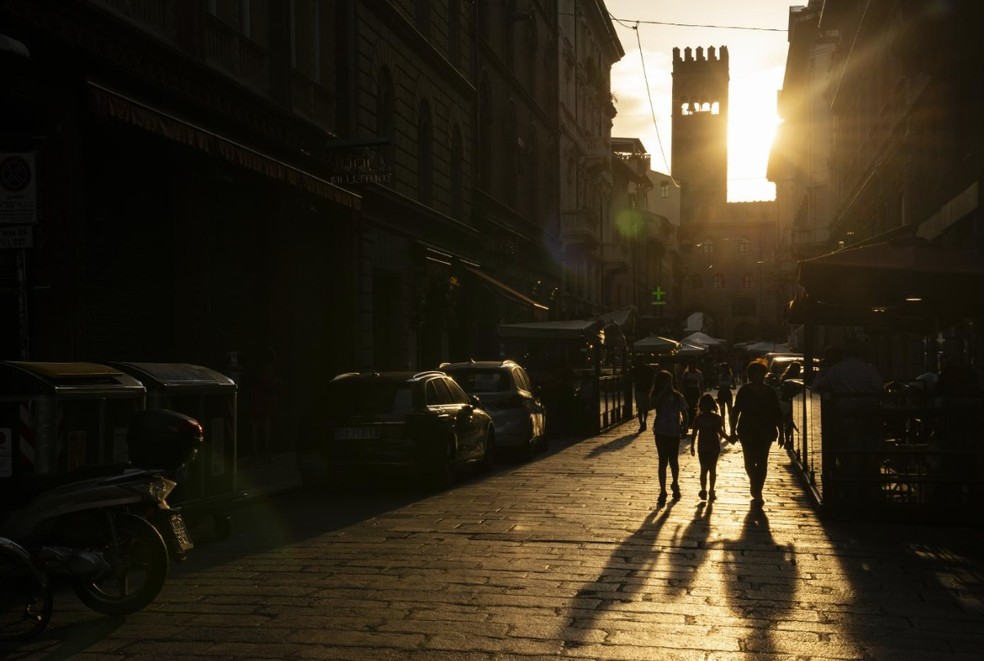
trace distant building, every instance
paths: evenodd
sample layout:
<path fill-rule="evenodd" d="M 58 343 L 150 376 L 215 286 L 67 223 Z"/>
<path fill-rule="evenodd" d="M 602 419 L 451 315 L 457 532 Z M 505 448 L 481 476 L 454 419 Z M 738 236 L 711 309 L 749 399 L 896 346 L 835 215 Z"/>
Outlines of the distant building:
<path fill-rule="evenodd" d="M 786 329 L 782 319 L 783 306 L 788 299 L 787 261 L 781 253 L 780 235 L 775 201 L 727 203 L 729 54 L 726 46 L 719 48 L 673 49 L 672 138 L 673 176 L 681 187 L 679 240 L 681 256 L 674 295 L 680 306 L 681 331 L 686 319 L 696 313 L 704 313 L 705 331 L 735 342 L 754 339 L 785 340 Z"/>

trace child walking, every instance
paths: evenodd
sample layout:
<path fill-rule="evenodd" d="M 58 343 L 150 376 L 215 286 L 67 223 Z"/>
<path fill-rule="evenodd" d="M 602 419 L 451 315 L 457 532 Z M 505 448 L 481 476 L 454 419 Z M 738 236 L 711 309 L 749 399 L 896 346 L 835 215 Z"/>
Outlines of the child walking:
<path fill-rule="evenodd" d="M 716 469 L 721 449 L 721 438 L 729 438 L 724 428 L 724 419 L 717 411 L 717 404 L 713 396 L 709 393 L 701 396 L 698 403 L 698 412 L 695 418 L 693 426 L 695 432 L 691 438 L 691 455 L 695 455 L 695 442 L 700 464 L 700 483 L 701 489 L 698 495 L 701 500 L 715 500 Z M 710 489 L 709 494 L 707 489 L 708 475 Z"/>

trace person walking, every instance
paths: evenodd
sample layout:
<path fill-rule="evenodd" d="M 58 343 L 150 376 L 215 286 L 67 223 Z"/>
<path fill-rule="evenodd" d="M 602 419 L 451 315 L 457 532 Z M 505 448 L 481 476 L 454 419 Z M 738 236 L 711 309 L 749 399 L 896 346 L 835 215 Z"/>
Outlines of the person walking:
<path fill-rule="evenodd" d="M 698 413 L 693 423 L 694 433 L 691 439 L 691 455 L 695 455 L 695 446 L 700 465 L 700 490 L 698 497 L 702 500 L 708 499 L 712 502 L 716 497 L 715 489 L 717 465 L 721 450 L 721 439 L 729 437 L 724 428 L 724 418 L 717 412 L 717 404 L 713 396 L 709 394 L 703 394 L 698 403 Z"/>
<path fill-rule="evenodd" d="M 782 418 L 778 396 L 775 389 L 763 383 L 768 369 L 764 362 L 755 359 L 746 368 L 747 382 L 738 390 L 730 417 L 731 429 L 735 431 L 742 446 L 745 470 L 748 477 L 753 504 L 760 506 L 764 503 L 763 491 L 768 469 L 768 457 L 771 446 L 779 437 Z"/>
<path fill-rule="evenodd" d="M 648 417 L 651 406 L 651 400 L 654 381 L 654 371 L 645 361 L 642 357 L 638 357 L 633 367 L 632 376 L 637 408 L 637 418 L 639 422 L 639 433 L 645 432 L 647 428 Z"/>
<path fill-rule="evenodd" d="M 658 457 L 658 476 L 660 491 L 656 507 L 662 507 L 667 500 L 666 485 L 666 472 L 669 465 L 672 477 L 671 487 L 674 500 L 679 500 L 681 495 L 678 483 L 679 471 L 679 453 L 681 437 L 687 432 L 689 420 L 688 405 L 682 394 L 674 388 L 672 373 L 661 369 L 655 376 L 652 402 L 655 417 L 653 425 L 653 430 Z"/>
<path fill-rule="evenodd" d="M 732 389 L 734 386 L 734 375 L 728 363 L 723 361 L 719 364 L 718 373 L 717 403 L 719 412 L 723 419 L 730 414 L 731 409 L 733 405 L 733 396 Z"/>

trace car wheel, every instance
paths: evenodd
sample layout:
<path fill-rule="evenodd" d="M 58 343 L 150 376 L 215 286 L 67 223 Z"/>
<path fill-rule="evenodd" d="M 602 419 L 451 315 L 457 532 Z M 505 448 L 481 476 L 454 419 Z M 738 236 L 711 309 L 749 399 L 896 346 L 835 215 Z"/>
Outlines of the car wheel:
<path fill-rule="evenodd" d="M 435 462 L 430 469 L 430 485 L 435 489 L 441 490 L 450 486 L 453 481 L 455 470 L 455 459 L 456 455 L 454 439 L 449 437 L 445 442 L 442 450 L 439 455 L 435 458 Z"/>
<path fill-rule="evenodd" d="M 490 427 L 486 441 L 484 455 L 483 453 L 482 464 L 483 470 L 489 471 L 493 468 L 495 461 L 496 448 L 494 432 Z"/>

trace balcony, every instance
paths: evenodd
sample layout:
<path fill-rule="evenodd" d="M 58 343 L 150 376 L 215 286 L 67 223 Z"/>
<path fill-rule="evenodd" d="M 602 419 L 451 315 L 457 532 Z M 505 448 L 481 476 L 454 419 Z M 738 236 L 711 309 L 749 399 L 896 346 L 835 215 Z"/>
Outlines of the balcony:
<path fill-rule="evenodd" d="M 206 14 L 204 24 L 205 41 L 204 48 L 204 58 L 208 64 L 238 80 L 257 92 L 268 95 L 270 89 L 269 76 L 269 59 L 267 51 L 244 35 L 213 16 Z"/>
<path fill-rule="evenodd" d="M 612 153 L 610 139 L 603 137 L 586 137 L 581 140 L 585 158 L 591 165 L 598 161 L 607 162 L 612 158 Z"/>
<path fill-rule="evenodd" d="M 291 85 L 291 101 L 293 111 L 326 130 L 335 130 L 335 98 L 326 88 L 295 70 L 293 70 L 290 77 Z"/>
<path fill-rule="evenodd" d="M 598 214 L 587 209 L 576 210 L 563 212 L 561 230 L 563 243 L 579 243 L 597 246 L 600 242 L 601 220 Z"/>

